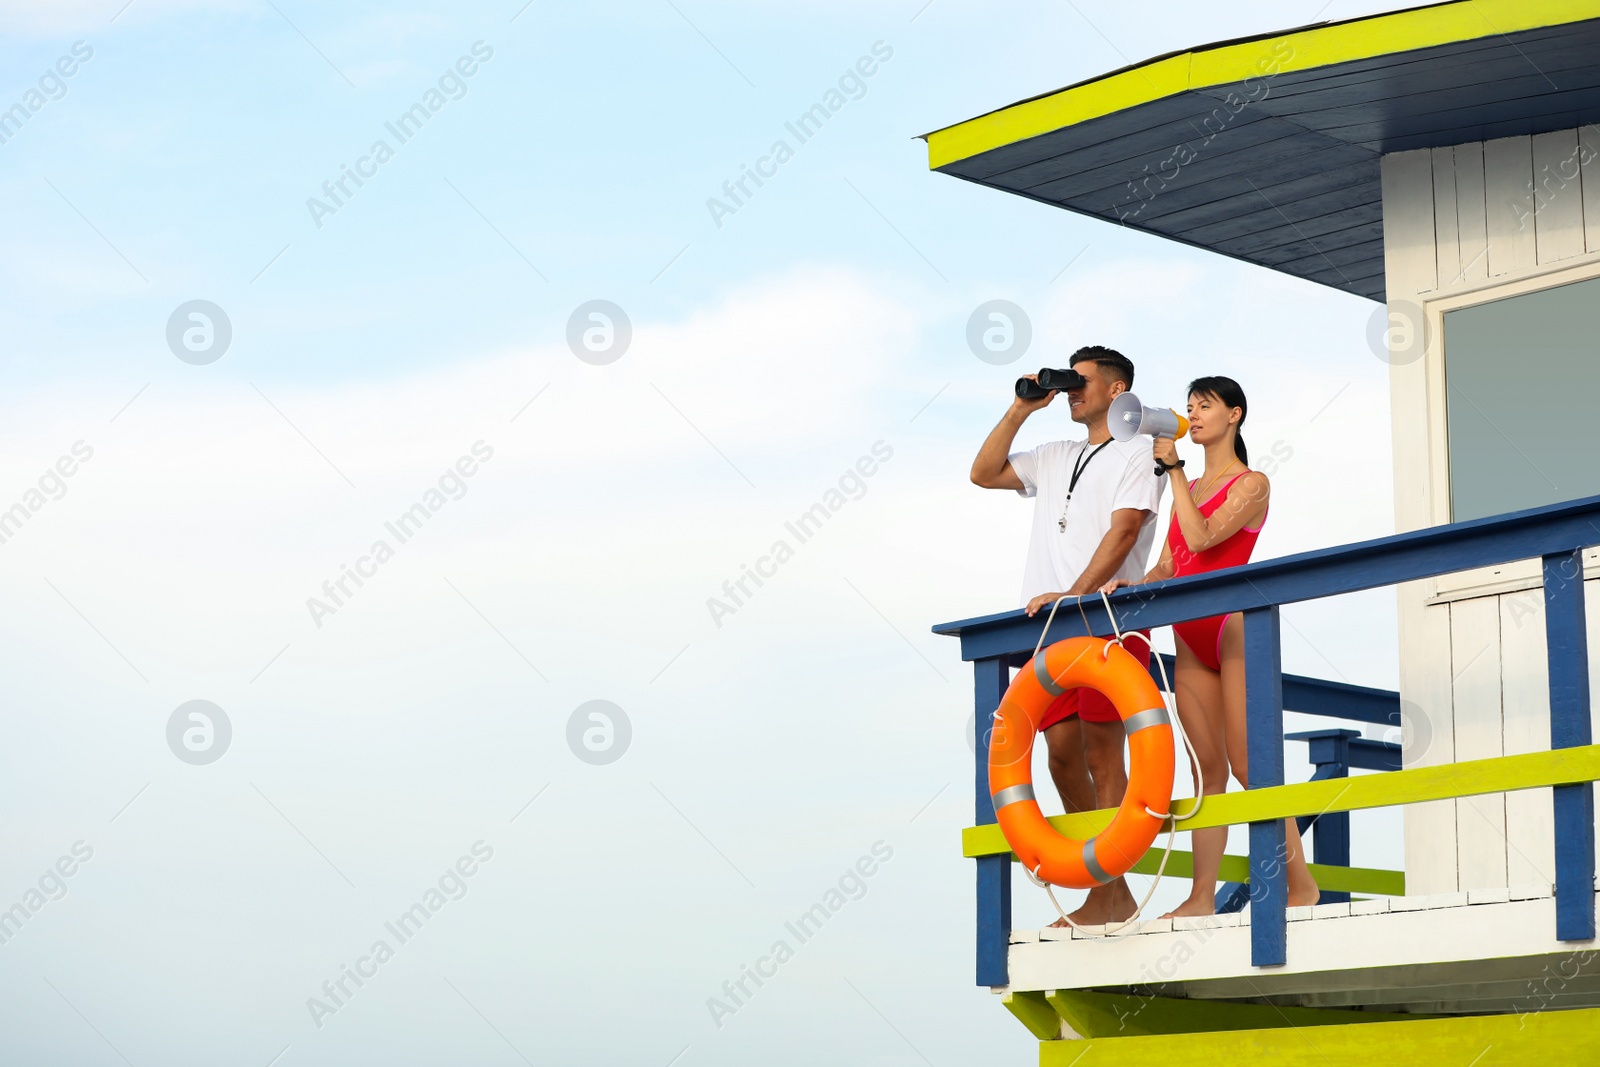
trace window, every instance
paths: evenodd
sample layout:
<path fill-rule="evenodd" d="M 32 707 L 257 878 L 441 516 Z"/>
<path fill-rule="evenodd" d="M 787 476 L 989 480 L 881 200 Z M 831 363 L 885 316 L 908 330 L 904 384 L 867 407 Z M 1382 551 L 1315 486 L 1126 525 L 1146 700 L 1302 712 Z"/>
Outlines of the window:
<path fill-rule="evenodd" d="M 1451 511 L 1453 521 L 1470 520 L 1600 494 L 1600 279 L 1592 279 L 1444 312 L 1444 349 Z"/>

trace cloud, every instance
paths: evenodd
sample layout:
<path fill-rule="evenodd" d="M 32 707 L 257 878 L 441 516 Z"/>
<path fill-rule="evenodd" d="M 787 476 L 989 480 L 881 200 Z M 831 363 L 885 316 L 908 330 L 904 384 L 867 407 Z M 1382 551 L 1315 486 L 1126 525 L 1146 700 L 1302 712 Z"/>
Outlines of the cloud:
<path fill-rule="evenodd" d="M 609 367 L 582 364 L 565 347 L 466 354 L 393 377 L 307 385 L 255 373 L 247 380 L 173 363 L 112 424 L 104 421 L 132 396 L 139 383 L 81 385 L 55 380 L 16 397 L 15 415 L 0 431 L 0 511 L 19 498 L 53 460 L 81 438 L 95 451 L 60 501 L 48 505 L 0 550 L 26 573 L 80 574 L 114 599 L 159 597 L 141 610 L 154 632 L 182 633 L 203 646 L 222 639 L 216 627 L 191 628 L 196 618 L 229 619 L 226 641 L 254 652 L 290 628 L 311 635 L 303 601 L 387 534 L 384 525 L 418 501 L 479 440 L 494 450 L 458 501 L 452 500 L 362 603 L 386 605 L 368 635 L 379 642 L 390 622 L 436 600 L 439 567 L 479 570 L 546 603 L 575 602 L 615 581 L 699 589 L 703 574 L 718 575 L 749 536 L 762 542 L 787 511 L 804 509 L 883 432 L 871 400 L 913 344 L 914 313 L 867 278 L 844 271 L 804 270 L 738 287 L 716 305 L 674 322 L 638 322 L 630 352 Z M 604 556 L 677 546 L 630 579 Z M 697 614 L 703 594 L 674 593 L 668 598 Z M 406 573 L 425 563 L 427 580 Z"/>

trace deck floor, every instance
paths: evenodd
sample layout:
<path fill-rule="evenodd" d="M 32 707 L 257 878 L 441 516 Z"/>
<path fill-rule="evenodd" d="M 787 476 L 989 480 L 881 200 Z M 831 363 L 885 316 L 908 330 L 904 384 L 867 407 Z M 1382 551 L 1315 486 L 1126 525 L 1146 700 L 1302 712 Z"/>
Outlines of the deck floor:
<path fill-rule="evenodd" d="M 1103 928 L 1012 931 L 1010 953 L 1011 991 L 1081 989 L 1173 997 L 1445 1015 L 1520 1012 L 1600 1005 L 1600 947 L 1593 941 L 1563 943 L 1555 940 L 1555 907 L 1551 886 L 1466 891 L 1428 896 L 1381 898 L 1289 909 L 1288 958 L 1284 967 L 1257 968 L 1250 965 L 1250 913 L 1144 921 L 1107 936 Z"/>

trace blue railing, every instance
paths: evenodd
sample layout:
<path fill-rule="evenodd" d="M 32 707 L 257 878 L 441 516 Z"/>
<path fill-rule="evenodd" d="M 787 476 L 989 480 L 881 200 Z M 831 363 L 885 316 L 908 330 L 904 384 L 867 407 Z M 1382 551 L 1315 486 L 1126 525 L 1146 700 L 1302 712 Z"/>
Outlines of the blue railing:
<path fill-rule="evenodd" d="M 1591 745 L 1582 548 L 1600 543 L 1600 496 L 1581 500 L 1393 536 L 1118 591 L 1109 600 L 1122 629 L 1144 629 L 1231 612 L 1243 612 L 1246 662 L 1247 755 L 1252 789 L 1281 786 L 1284 779 L 1283 709 L 1315 711 L 1316 702 L 1344 704 L 1340 717 L 1367 722 L 1396 722 L 1399 708 L 1393 693 L 1282 675 L 1279 606 L 1533 558 L 1542 559 L 1549 669 L 1552 750 Z M 987 738 L 993 715 L 1010 681 L 1010 667 L 1030 656 L 1045 626 L 1045 616 L 1014 611 L 935 626 L 934 632 L 960 638 L 962 659 L 974 663 L 977 732 L 975 751 L 975 820 L 981 825 L 996 822 L 987 782 Z M 1567 941 L 1595 938 L 1593 784 L 1587 782 L 1554 786 L 1557 939 Z M 1285 847 L 1283 823 L 1275 819 L 1249 824 L 1252 960 L 1255 966 L 1282 965 L 1286 958 L 1287 869 L 1279 860 Z M 977 856 L 977 978 L 980 985 L 1008 985 L 1006 957 L 1010 926 L 1010 856 Z M 1110 633 L 1113 627 L 1098 597 L 1076 610 L 1058 612 L 1050 633 L 1053 638 Z"/>

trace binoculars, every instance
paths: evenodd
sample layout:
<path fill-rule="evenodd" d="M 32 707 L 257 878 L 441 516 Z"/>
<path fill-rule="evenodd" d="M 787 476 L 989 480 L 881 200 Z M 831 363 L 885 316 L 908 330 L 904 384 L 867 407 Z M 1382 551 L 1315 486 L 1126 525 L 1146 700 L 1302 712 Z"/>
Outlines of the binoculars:
<path fill-rule="evenodd" d="M 1036 382 L 1027 378 L 1018 378 L 1015 385 L 1015 393 L 1018 398 L 1028 400 L 1042 398 L 1050 392 L 1081 388 L 1087 383 L 1083 375 L 1071 369 L 1045 369 L 1039 370 Z"/>

